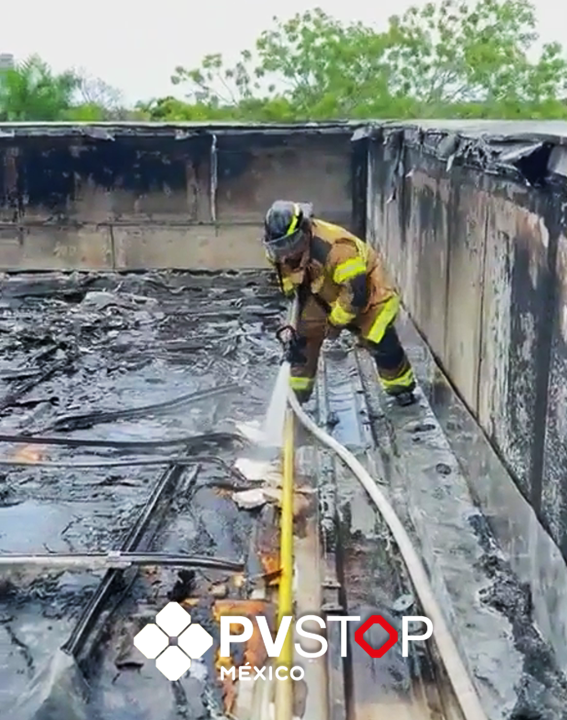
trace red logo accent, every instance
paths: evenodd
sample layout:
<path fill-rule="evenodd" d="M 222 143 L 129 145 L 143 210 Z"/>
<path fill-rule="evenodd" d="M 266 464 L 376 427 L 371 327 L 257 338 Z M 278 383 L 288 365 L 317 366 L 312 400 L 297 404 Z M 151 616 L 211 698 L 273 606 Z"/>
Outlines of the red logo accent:
<path fill-rule="evenodd" d="M 380 615 L 372 615 L 354 632 L 354 639 L 365 651 L 368 655 L 374 659 L 378 659 L 384 656 L 395 644 L 398 640 L 399 636 L 398 631 L 394 628 Z M 367 630 L 376 624 L 379 624 L 389 635 L 389 639 L 379 648 L 373 648 L 363 637 Z"/>

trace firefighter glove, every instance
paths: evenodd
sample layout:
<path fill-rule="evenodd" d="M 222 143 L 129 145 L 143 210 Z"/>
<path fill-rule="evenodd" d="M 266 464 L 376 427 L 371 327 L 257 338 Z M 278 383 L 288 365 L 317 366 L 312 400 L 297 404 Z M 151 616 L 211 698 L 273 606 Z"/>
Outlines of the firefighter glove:
<path fill-rule="evenodd" d="M 294 336 L 287 343 L 284 351 L 283 362 L 289 362 L 292 366 L 303 365 L 308 361 L 304 351 L 306 346 L 306 339 Z"/>

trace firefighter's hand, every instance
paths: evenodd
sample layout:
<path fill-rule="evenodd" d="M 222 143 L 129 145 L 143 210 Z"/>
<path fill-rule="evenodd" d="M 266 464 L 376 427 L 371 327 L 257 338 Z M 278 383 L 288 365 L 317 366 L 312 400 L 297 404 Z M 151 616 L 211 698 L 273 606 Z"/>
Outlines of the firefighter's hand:
<path fill-rule="evenodd" d="M 306 340 L 307 339 L 295 336 L 286 343 L 286 349 L 284 355 L 284 360 L 288 362 L 292 365 L 302 365 L 306 363 L 307 359 L 304 353 L 304 349 L 306 345 Z"/>

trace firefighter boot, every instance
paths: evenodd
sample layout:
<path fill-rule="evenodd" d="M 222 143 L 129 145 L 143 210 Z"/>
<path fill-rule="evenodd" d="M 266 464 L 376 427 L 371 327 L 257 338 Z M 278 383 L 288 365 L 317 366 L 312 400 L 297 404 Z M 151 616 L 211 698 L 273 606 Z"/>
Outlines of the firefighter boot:
<path fill-rule="evenodd" d="M 398 405 L 405 406 L 413 404 L 416 400 L 414 393 L 416 386 L 413 370 L 405 352 L 399 340 L 396 329 L 392 323 L 387 329 L 380 344 L 372 344 L 371 351 L 375 362 L 382 387 L 387 394 L 395 399 Z"/>

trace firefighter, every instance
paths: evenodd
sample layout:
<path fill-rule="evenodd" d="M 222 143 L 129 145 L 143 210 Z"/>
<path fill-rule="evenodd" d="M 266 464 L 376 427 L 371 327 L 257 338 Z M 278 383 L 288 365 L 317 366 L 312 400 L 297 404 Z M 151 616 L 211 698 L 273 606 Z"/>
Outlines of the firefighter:
<path fill-rule="evenodd" d="M 378 254 L 372 247 L 341 227 L 314 217 L 312 205 L 279 200 L 273 203 L 266 214 L 263 241 L 267 257 L 277 271 L 282 292 L 289 298 L 298 293 L 301 302 L 291 369 L 291 386 L 300 402 L 307 402 L 313 391 L 320 350 L 325 337 L 337 338 L 344 327 L 352 332 L 373 356 L 383 390 L 401 405 L 411 405 L 414 401 L 415 380 L 412 368 L 398 337 L 394 324 L 399 308 L 399 298 L 387 278 Z"/>

